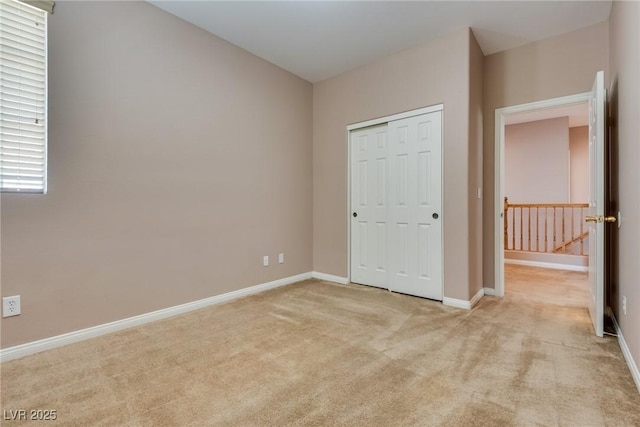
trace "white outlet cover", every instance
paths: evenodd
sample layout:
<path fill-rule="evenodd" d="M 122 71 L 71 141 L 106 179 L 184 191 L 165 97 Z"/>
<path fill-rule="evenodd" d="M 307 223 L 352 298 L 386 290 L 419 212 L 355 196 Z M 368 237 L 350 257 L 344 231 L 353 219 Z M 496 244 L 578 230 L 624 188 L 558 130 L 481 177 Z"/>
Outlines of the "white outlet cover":
<path fill-rule="evenodd" d="M 9 317 L 16 316 L 21 314 L 21 306 L 20 295 L 15 295 L 17 296 L 3 297 L 2 300 L 3 305 L 2 310 L 2 317 L 4 318 Z"/>
<path fill-rule="evenodd" d="M 264 256 L 263 259 L 263 266 L 265 266 L 265 267 L 269 265 L 269 258 L 268 256 Z"/>
<path fill-rule="evenodd" d="M 279 263 L 282 263 L 280 264 L 284 263 L 284 253 L 280 253 L 279 256 L 278 261 L 279 259 Z"/>

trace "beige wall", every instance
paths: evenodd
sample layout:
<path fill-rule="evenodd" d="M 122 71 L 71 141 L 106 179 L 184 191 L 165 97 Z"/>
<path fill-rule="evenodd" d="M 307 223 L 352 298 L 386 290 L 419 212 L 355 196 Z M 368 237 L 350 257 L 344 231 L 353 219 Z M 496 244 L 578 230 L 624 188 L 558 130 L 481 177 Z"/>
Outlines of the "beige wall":
<path fill-rule="evenodd" d="M 588 126 L 573 127 L 569 129 L 570 170 L 570 189 L 571 203 L 587 203 L 589 199 L 589 163 Z"/>
<path fill-rule="evenodd" d="M 59 2 L 49 21 L 49 114 L 49 195 L 2 195 L 2 295 L 22 294 L 22 316 L 2 320 L 2 348 L 164 308 L 308 271 L 312 268 L 312 85 L 144 2 Z M 262 254 L 271 256 L 272 266 L 262 268 Z M 286 262 L 281 265 L 274 261 L 280 251 L 286 254 Z"/>
<path fill-rule="evenodd" d="M 499 213 L 494 213 L 494 144 L 495 109 L 499 108 L 585 92 L 591 89 L 596 72 L 600 70 L 605 71 L 605 80 L 608 80 L 608 65 L 609 33 L 608 22 L 604 22 L 583 29 L 484 57 L 484 179 L 483 222 L 484 237 L 483 279 L 485 287 L 493 287 L 495 283 L 494 270 L 494 226 L 495 216 Z"/>
<path fill-rule="evenodd" d="M 609 301 L 636 364 L 640 368 L 640 193 L 640 39 L 640 2 L 614 1 L 610 17 L 610 47 L 611 83 L 609 92 L 610 96 L 612 160 L 612 203 L 610 214 L 620 209 L 623 217 L 622 228 L 611 227 L 613 240 L 613 285 Z M 625 295 L 627 300 L 627 314 L 622 313 L 622 299 Z"/>
<path fill-rule="evenodd" d="M 509 203 L 569 203 L 569 136 L 568 117 L 557 118 L 516 124 L 505 126 L 505 196 L 509 198 Z"/>
<path fill-rule="evenodd" d="M 470 92 L 469 99 L 469 171 L 468 182 L 469 188 L 468 192 L 469 208 L 469 254 L 470 292 L 469 297 L 473 296 L 483 287 L 482 274 L 483 207 L 482 202 L 483 160 L 482 154 L 483 150 L 483 69 L 484 55 L 473 33 L 469 31 L 470 41 L 470 66 L 469 75 L 470 79 L 469 88 Z"/>
<path fill-rule="evenodd" d="M 470 30 L 465 29 L 427 44 L 391 56 L 314 85 L 314 123 L 313 170 L 314 192 L 314 271 L 346 277 L 348 273 L 347 254 L 347 125 L 439 103 L 444 103 L 444 145 L 443 149 L 444 179 L 444 197 L 443 220 L 445 245 L 444 252 L 445 297 L 468 300 L 475 285 L 470 285 L 470 256 L 474 251 L 470 250 L 469 235 L 478 231 L 471 229 L 469 199 L 471 177 L 476 159 L 470 159 L 469 129 L 470 63 Z"/>
<path fill-rule="evenodd" d="M 468 300 L 481 286 L 480 271 L 486 286 L 493 286 L 494 112 L 496 108 L 588 91 L 597 70 L 608 70 L 610 47 L 613 82 L 611 93 L 615 104 L 619 205 L 627 221 L 617 238 L 616 287 L 612 304 L 637 362 L 640 358 L 639 226 L 638 165 L 638 3 L 614 3 L 610 27 L 605 23 L 483 58 L 470 30 L 464 30 L 313 85 L 143 2 L 60 2 L 50 21 L 50 52 L 49 195 L 1 195 L 2 295 L 22 294 L 23 315 L 2 320 L 2 348 L 203 298 L 311 270 L 347 276 L 347 161 L 346 128 L 348 124 L 444 102 L 444 212 L 446 297 Z M 619 308 L 621 295 L 626 295 L 629 313 L 623 317 Z M 285 252 L 287 262 L 281 266 L 273 262 L 278 252 Z M 268 253 L 273 266 L 261 267 L 261 257 Z M 482 210 L 475 193 L 483 186 Z M 483 135 L 482 151 L 476 148 Z"/>

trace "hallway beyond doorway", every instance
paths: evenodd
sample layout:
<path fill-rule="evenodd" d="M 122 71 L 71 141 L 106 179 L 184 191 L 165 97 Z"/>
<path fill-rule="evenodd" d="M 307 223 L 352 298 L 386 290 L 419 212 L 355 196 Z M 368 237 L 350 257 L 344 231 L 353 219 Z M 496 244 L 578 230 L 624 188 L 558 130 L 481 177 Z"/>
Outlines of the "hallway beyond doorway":
<path fill-rule="evenodd" d="M 572 307 L 587 307 L 589 295 L 588 286 L 588 273 L 582 272 L 549 269 L 509 264 L 504 264 L 506 293 L 515 300 L 525 299 L 534 302 L 553 305 Z"/>

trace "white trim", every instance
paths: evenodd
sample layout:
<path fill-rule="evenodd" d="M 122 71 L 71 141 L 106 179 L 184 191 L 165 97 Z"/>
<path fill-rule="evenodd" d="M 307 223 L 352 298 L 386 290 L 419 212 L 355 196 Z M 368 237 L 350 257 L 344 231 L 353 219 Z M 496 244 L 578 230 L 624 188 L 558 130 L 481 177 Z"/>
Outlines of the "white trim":
<path fill-rule="evenodd" d="M 484 295 L 487 296 L 494 296 L 496 295 L 495 290 L 496 289 L 492 288 L 485 287 L 483 288 L 484 292 Z"/>
<path fill-rule="evenodd" d="M 495 251 L 494 280 L 494 287 L 495 295 L 499 297 L 504 297 L 504 214 L 504 170 L 505 166 L 504 147 L 504 136 L 505 118 L 500 108 L 495 110 L 495 146 L 494 197 L 494 214 L 495 218 L 494 227 L 494 247 Z"/>
<path fill-rule="evenodd" d="M 48 90 L 49 82 L 49 58 L 48 54 L 49 38 L 48 40 L 49 24 L 48 19 L 50 13 L 45 13 L 45 59 L 44 57 L 45 65 L 45 102 L 44 117 L 45 121 L 44 130 L 44 139 L 45 137 L 44 146 L 44 176 L 43 195 L 46 195 L 48 191 L 49 171 L 49 150 L 48 146 L 49 142 L 49 135 L 48 131 L 49 127 L 49 94 Z"/>
<path fill-rule="evenodd" d="M 308 272 L 245 288 L 215 296 L 127 318 L 64 334 L 31 342 L 0 350 L 0 361 L 4 362 L 88 339 L 129 328 L 193 311 L 271 289 L 306 280 L 312 278 L 312 273 Z"/>
<path fill-rule="evenodd" d="M 351 199 L 352 195 L 351 168 L 351 131 L 347 129 L 346 131 L 347 149 L 347 197 L 346 204 L 347 210 L 346 214 L 347 230 L 347 279 L 349 283 L 351 280 L 351 220 L 352 212 Z"/>
<path fill-rule="evenodd" d="M 499 297 L 504 297 L 504 238 L 503 234 L 504 226 L 504 218 L 502 218 L 505 180 L 504 171 L 505 167 L 504 150 L 504 130 L 506 117 L 514 114 L 531 111 L 575 104 L 589 101 L 591 93 L 589 92 L 573 95 L 501 108 L 495 110 L 495 132 L 494 153 L 495 157 L 494 182 L 494 214 L 495 218 L 494 225 L 494 255 L 495 261 L 494 265 L 495 277 L 495 295 Z"/>
<path fill-rule="evenodd" d="M 314 278 L 320 280 L 333 282 L 341 284 L 346 284 L 350 283 L 350 282 L 349 278 L 319 272 L 313 271 L 311 274 L 312 278 Z"/>
<path fill-rule="evenodd" d="M 481 288 L 472 298 L 470 301 L 468 301 L 446 297 L 443 297 L 443 302 L 442 300 L 443 305 L 469 310 L 473 308 L 481 298 L 485 295 L 484 288 Z"/>
<path fill-rule="evenodd" d="M 466 309 L 468 310 L 472 308 L 471 307 L 470 301 L 468 301 L 457 299 L 451 298 L 444 296 L 442 302 L 443 305 L 449 306 L 457 308 Z"/>
<path fill-rule="evenodd" d="M 640 371 L 637 365 L 634 360 L 630 350 L 624 338 L 621 330 L 615 316 L 609 306 L 608 310 L 609 314 L 613 321 L 617 335 L 618 342 L 624 357 L 632 376 L 636 386 L 640 393 Z"/>
<path fill-rule="evenodd" d="M 353 130 L 359 129 L 398 120 L 439 111 L 443 111 L 444 107 L 444 103 L 418 109 L 400 113 L 389 116 L 379 118 L 353 124 L 347 126 L 347 131 L 349 132 Z"/>
<path fill-rule="evenodd" d="M 583 272 L 588 272 L 590 267 L 584 266 L 565 264 L 552 263 L 548 262 L 533 261 L 512 259 L 505 259 L 504 262 L 506 264 L 510 264 L 519 265 L 552 269 Z"/>
<path fill-rule="evenodd" d="M 481 288 L 474 296 L 471 300 L 470 303 L 471 308 L 473 308 L 480 300 L 484 295 L 484 288 Z"/>

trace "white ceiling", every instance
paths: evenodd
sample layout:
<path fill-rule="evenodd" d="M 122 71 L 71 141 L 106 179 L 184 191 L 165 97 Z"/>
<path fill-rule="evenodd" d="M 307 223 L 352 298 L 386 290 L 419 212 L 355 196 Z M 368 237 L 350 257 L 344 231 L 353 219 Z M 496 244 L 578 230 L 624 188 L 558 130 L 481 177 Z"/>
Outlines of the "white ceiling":
<path fill-rule="evenodd" d="M 547 38 L 607 20 L 612 0 L 566 1 L 553 0 L 549 1 L 215 1 L 147 0 L 153 4 L 311 82 L 320 81 L 394 53 L 413 47 L 463 27 L 471 27 L 485 55 L 505 50 L 534 41 Z"/>

